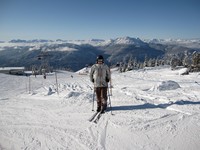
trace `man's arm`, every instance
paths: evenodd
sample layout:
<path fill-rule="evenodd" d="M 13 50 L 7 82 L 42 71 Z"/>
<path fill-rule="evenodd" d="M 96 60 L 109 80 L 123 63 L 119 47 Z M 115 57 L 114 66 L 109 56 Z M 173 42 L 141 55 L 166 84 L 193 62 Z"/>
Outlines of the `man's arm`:
<path fill-rule="evenodd" d="M 107 65 L 106 70 L 106 82 L 109 82 L 111 78 L 111 75 L 109 67 Z"/>
<path fill-rule="evenodd" d="M 90 76 L 90 81 L 93 82 L 94 82 L 93 73 L 94 75 L 94 66 L 91 67 Z"/>

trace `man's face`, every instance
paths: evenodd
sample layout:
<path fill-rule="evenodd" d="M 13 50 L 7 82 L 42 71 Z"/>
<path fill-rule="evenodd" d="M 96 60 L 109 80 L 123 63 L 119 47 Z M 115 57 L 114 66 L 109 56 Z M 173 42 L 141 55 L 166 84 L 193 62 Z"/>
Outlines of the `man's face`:
<path fill-rule="evenodd" d="M 102 64 L 103 62 L 102 58 L 101 60 L 100 58 L 97 62 L 98 64 Z"/>

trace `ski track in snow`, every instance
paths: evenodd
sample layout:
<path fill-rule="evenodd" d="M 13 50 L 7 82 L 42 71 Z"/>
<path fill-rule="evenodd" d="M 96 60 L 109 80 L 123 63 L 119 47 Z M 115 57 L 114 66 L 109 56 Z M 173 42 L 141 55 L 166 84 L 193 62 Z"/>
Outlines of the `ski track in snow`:
<path fill-rule="evenodd" d="M 110 110 L 102 115 L 97 124 L 88 121 L 92 114 L 93 86 L 87 75 L 79 75 L 75 73 L 65 72 L 58 73 L 58 92 L 54 74 L 49 74 L 45 80 L 42 76 L 33 77 L 15 76 L 0 74 L 0 83 L 1 87 L 0 92 L 0 149 L 17 149 L 36 149 L 40 150 L 49 149 L 98 150 L 118 150 L 143 149 L 152 150 L 169 149 L 184 150 L 189 149 L 198 150 L 200 146 L 200 87 L 200 77 L 198 73 L 192 73 L 186 76 L 182 76 L 178 75 L 178 71 L 173 71 L 168 68 L 161 68 L 153 69 L 149 68 L 144 70 L 132 71 L 124 73 L 112 72 L 112 80 L 113 86 L 111 99 L 113 116 Z M 160 82 L 170 80 L 177 82 L 181 88 L 170 90 L 160 91 L 155 88 Z M 96 99 L 95 101 L 95 109 L 96 107 Z"/>

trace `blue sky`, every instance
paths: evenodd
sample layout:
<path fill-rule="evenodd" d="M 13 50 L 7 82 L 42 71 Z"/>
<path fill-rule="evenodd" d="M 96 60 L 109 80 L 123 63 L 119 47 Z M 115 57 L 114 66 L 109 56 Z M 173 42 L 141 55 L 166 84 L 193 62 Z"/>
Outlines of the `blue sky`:
<path fill-rule="evenodd" d="M 112 39 L 126 36 L 144 38 L 150 39 L 155 38 L 200 38 L 200 0 L 0 0 L 0 40 L 23 39 L 63 39 L 67 40 L 90 39 L 94 38 L 99 39 Z"/>

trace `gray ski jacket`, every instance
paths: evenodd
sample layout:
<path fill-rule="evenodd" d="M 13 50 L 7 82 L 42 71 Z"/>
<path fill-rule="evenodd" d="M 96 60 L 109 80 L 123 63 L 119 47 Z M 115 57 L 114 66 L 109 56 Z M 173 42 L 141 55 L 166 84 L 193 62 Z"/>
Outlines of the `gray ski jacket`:
<path fill-rule="evenodd" d="M 104 64 L 95 64 L 91 67 L 90 76 L 90 81 L 93 82 L 94 82 L 94 87 L 108 87 L 108 83 L 110 80 L 111 76 L 110 71 L 108 66 Z"/>

